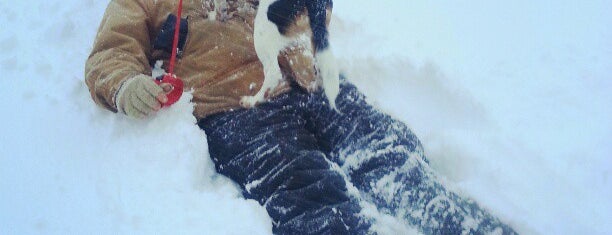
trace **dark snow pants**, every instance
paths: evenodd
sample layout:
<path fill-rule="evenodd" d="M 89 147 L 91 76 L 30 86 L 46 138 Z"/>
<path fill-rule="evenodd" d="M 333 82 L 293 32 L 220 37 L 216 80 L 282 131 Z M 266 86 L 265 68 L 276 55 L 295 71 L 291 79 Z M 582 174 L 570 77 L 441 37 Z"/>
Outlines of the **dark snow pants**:
<path fill-rule="evenodd" d="M 487 234 L 492 232 L 500 234 L 515 234 L 512 229 L 478 207 L 476 203 L 447 190 L 437 179 L 424 156 L 420 141 L 404 124 L 378 111 L 366 103 L 364 96 L 351 84 L 343 80 L 337 102 L 339 113 L 331 109 L 322 93 L 309 94 L 296 88 L 290 92 L 251 109 L 242 109 L 215 115 L 200 120 L 199 125 L 207 134 L 210 155 L 218 172 L 232 179 L 242 187 L 245 197 L 257 200 L 266 208 L 273 221 L 273 233 L 278 234 L 372 234 L 370 227 L 376 220 L 360 213 L 363 203 L 375 204 L 380 212 L 395 216 L 426 234 Z"/>

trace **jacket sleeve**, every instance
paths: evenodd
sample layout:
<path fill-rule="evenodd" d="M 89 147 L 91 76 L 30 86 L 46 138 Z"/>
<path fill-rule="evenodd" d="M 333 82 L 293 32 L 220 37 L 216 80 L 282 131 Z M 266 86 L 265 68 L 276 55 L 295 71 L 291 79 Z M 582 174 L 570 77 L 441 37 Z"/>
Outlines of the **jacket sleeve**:
<path fill-rule="evenodd" d="M 85 80 L 94 101 L 99 105 L 113 112 L 117 112 L 115 100 L 115 95 L 124 81 L 139 74 L 151 74 L 151 69 L 149 65 L 150 51 L 149 21 L 144 3 L 139 0 L 112 0 L 106 9 L 105 14 L 99 27 L 92 51 L 86 62 L 85 69 Z"/>

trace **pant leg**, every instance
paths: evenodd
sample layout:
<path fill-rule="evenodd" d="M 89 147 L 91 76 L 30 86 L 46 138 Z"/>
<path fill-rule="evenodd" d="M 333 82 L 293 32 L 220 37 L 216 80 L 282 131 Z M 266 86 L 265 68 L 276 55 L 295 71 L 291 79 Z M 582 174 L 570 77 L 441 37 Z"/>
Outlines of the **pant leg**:
<path fill-rule="evenodd" d="M 423 149 L 418 139 L 406 125 L 375 109 L 366 103 L 365 98 L 353 85 L 343 80 L 341 84 L 341 90 L 337 100 L 337 106 L 341 113 L 337 113 L 329 108 L 321 94 L 312 96 L 309 105 L 310 112 L 309 127 L 314 132 L 322 147 L 331 153 L 331 159 L 340 165 L 348 174 L 352 183 L 362 192 L 363 197 L 377 205 L 379 210 L 403 219 L 426 234 L 488 234 L 494 232 L 504 234 L 515 234 L 512 228 L 502 223 L 474 202 L 446 189 L 439 181 L 424 155 Z"/>
<path fill-rule="evenodd" d="M 272 231 L 276 234 L 365 234 L 370 225 L 358 215 L 361 209 L 356 200 L 347 195 L 344 178 L 336 171 L 331 169 L 326 154 L 321 151 L 313 134 L 306 129 L 302 113 L 305 96 L 297 93 L 289 93 L 270 102 L 252 109 L 240 110 L 212 116 L 200 121 L 199 125 L 207 134 L 210 154 L 218 172 L 229 177 L 243 188 L 245 197 L 256 200 L 265 207 L 274 223 Z"/>

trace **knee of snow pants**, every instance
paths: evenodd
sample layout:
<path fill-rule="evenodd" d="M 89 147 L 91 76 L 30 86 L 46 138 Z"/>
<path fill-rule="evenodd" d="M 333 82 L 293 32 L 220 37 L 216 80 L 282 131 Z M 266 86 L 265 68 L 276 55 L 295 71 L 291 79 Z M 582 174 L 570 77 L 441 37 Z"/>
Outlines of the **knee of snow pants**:
<path fill-rule="evenodd" d="M 414 133 L 403 123 L 377 110 L 366 102 L 365 96 L 353 85 L 342 79 L 340 93 L 336 101 L 339 112 L 330 109 L 323 95 L 319 93 L 310 97 L 310 115 L 307 123 L 323 148 L 330 152 L 330 159 L 338 164 L 348 176 L 350 181 L 361 193 L 364 199 L 375 204 L 380 211 L 403 219 L 426 234 L 487 234 L 491 233 L 514 234 L 513 230 L 472 201 L 446 189 L 429 165 L 420 142 Z"/>
<path fill-rule="evenodd" d="M 200 120 L 199 125 L 207 134 L 210 154 L 218 171 L 238 183 L 244 190 L 245 197 L 257 200 L 265 206 L 274 223 L 273 230 L 275 234 L 365 234 L 369 227 L 369 223 L 358 216 L 361 209 L 356 199 L 348 196 L 345 180 L 341 174 L 332 168 L 326 153 L 320 150 L 319 144 L 314 135 L 306 127 L 306 121 L 304 110 L 308 95 L 296 92 L 292 92 L 281 96 L 269 102 L 252 109 L 245 109 L 216 115 Z"/>
<path fill-rule="evenodd" d="M 352 84 L 342 78 L 340 93 L 336 101 L 339 112 L 334 111 L 326 105 L 322 94 L 312 96 L 310 103 L 315 104 L 311 107 L 313 111 L 308 122 L 317 139 L 330 154 L 332 160 L 342 167 L 350 177 L 353 184 L 361 190 L 367 192 L 372 191 L 370 178 L 379 178 L 402 167 L 410 159 L 428 162 L 423 153 L 422 145 L 414 133 L 404 124 L 379 111 L 367 103 L 364 95 Z M 419 173 L 415 172 L 408 183 L 412 185 L 420 180 Z"/>

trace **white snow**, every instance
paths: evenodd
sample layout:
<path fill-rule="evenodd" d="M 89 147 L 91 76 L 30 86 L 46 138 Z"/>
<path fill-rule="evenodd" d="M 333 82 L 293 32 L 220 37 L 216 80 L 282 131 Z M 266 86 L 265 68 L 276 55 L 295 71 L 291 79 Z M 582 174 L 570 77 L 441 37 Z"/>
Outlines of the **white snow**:
<path fill-rule="evenodd" d="M 610 178 L 612 147 L 612 81 L 609 76 L 612 60 L 611 2 L 605 0 L 581 1 L 474 1 L 336 0 L 331 34 L 334 53 L 342 69 L 369 97 L 373 104 L 407 123 L 421 139 L 434 168 L 440 172 L 447 186 L 473 198 L 511 224 L 522 234 L 605 234 L 612 229 L 612 185 Z M 82 0 L 24 1 L 0 1 L 0 21 L 5 26 L 0 33 L 0 106 L 2 110 L 0 123 L 0 234 L 174 234 L 271 234 L 271 222 L 263 208 L 253 201 L 243 199 L 237 187 L 225 178 L 214 173 L 213 165 L 208 156 L 205 135 L 195 124 L 187 94 L 174 106 L 147 120 L 130 120 L 103 110 L 94 105 L 83 82 L 83 67 L 107 1 Z M 377 224 L 379 230 L 390 234 L 408 229 L 392 218 L 381 218 L 388 226 Z M 376 213 L 374 208 L 365 208 L 364 213 Z"/>
<path fill-rule="evenodd" d="M 612 82 L 610 78 L 612 65 L 611 1 L 592 1 L 581 3 L 570 1 L 442 1 L 416 1 L 388 0 L 383 4 L 375 1 L 356 0 L 352 1 L 335 1 L 332 40 L 336 55 L 342 59 L 344 72 L 382 109 L 409 124 L 422 140 L 427 154 L 433 165 L 446 179 L 447 185 L 469 195 L 515 226 L 523 234 L 604 234 L 611 230 L 612 199 L 612 183 L 610 179 L 612 148 Z"/>

